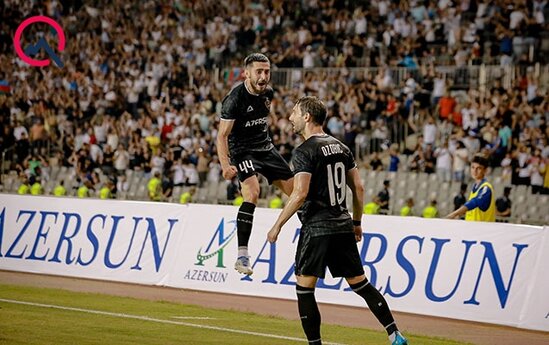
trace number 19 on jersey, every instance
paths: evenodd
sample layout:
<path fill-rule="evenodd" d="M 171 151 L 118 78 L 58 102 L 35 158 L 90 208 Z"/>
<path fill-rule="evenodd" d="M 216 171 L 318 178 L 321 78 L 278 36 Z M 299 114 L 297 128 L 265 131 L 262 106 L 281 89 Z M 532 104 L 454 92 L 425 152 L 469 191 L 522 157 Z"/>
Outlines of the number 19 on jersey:
<path fill-rule="evenodd" d="M 342 203 L 345 199 L 346 191 L 346 180 L 345 167 L 342 162 L 338 162 L 333 165 L 331 164 L 327 165 L 328 188 L 329 192 L 331 207 Z"/>

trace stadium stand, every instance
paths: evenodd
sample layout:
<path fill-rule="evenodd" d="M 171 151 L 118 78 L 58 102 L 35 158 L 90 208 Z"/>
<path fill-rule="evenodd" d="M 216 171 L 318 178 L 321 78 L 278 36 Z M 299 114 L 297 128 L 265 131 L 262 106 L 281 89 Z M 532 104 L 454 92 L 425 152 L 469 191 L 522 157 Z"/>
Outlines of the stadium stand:
<path fill-rule="evenodd" d="M 119 181 L 124 174 L 128 188 L 115 191 L 118 199 L 148 200 L 146 185 L 154 171 L 162 171 L 165 186 L 176 185 L 165 201 L 179 202 L 179 195 L 198 182 L 196 167 L 201 147 L 207 154 L 209 173 L 197 190 L 194 201 L 208 203 L 227 203 L 226 182 L 222 181 L 214 145 L 221 99 L 242 76 L 241 59 L 251 51 L 262 51 L 273 60 L 272 83 L 276 93 L 272 106 L 271 133 L 280 151 L 288 160 L 299 139 L 292 133 L 288 118 L 293 101 L 302 94 L 313 94 L 325 99 L 330 112 L 326 130 L 350 146 L 360 163 L 368 202 L 380 190 L 383 180 L 391 179 L 391 214 L 397 214 L 406 197 L 416 198 L 416 215 L 436 192 L 440 214 L 446 214 L 463 178 L 468 183 L 468 159 L 481 150 L 493 157 L 491 179 L 498 198 L 506 185 L 513 185 L 511 221 L 547 225 L 547 196 L 549 192 L 548 99 L 547 90 L 549 82 L 547 12 L 546 1 L 360 1 L 266 1 L 95 1 L 92 6 L 81 1 L 24 2 L 7 0 L 0 4 L 3 19 L 0 25 L 0 119 L 3 134 L 0 139 L 2 192 L 16 193 L 22 176 L 40 175 L 46 195 L 62 180 L 69 196 L 74 196 L 80 184 L 89 179 L 97 191 L 107 179 Z M 67 49 L 61 54 L 66 66 L 37 69 L 29 68 L 13 53 L 12 38 L 16 28 L 25 17 L 42 14 L 58 20 L 68 35 Z M 28 35 L 39 33 L 53 43 L 55 36 L 38 24 L 24 33 Z M 448 146 L 448 166 L 437 164 L 437 149 Z M 390 171 L 389 147 L 397 148 L 397 171 Z M 265 205 L 273 190 L 262 181 L 261 204 Z M 440 179 L 448 168 L 450 179 Z"/>

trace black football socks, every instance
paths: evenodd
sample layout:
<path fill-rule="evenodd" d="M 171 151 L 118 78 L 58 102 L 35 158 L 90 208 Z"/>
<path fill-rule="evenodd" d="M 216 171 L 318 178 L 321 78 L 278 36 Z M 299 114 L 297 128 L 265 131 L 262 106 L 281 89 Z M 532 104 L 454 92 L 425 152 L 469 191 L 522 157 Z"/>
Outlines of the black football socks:
<path fill-rule="evenodd" d="M 350 284 L 351 289 L 365 300 L 369 308 L 386 330 L 389 335 L 398 330 L 392 314 L 384 297 L 366 278 L 363 281 L 355 284 Z"/>
<path fill-rule="evenodd" d="M 298 304 L 298 309 L 303 329 L 310 345 L 322 345 L 320 333 L 321 317 L 314 294 L 315 290 L 314 288 L 308 288 L 296 285 L 296 289 Z"/>
<path fill-rule="evenodd" d="M 251 235 L 252 227 L 253 223 L 254 213 L 256 206 L 255 204 L 247 202 L 243 202 L 239 209 L 237 216 L 237 231 L 238 247 L 248 247 L 248 243 Z"/>

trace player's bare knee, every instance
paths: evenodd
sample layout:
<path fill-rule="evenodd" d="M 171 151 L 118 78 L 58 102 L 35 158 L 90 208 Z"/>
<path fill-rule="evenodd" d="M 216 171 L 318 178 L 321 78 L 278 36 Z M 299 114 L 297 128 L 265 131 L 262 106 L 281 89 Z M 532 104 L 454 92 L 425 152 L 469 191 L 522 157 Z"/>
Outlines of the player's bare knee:
<path fill-rule="evenodd" d="M 259 189 L 247 189 L 246 192 L 242 191 L 243 196 L 244 200 L 245 201 L 250 203 L 257 204 L 259 196 Z"/>

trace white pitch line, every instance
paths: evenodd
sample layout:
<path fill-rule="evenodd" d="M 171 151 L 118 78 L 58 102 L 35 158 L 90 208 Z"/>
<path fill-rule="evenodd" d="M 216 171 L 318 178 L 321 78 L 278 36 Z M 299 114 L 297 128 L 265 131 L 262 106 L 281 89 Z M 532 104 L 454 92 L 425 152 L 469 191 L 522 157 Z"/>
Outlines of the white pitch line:
<path fill-rule="evenodd" d="M 202 317 L 184 316 L 173 316 L 170 318 L 179 319 L 187 319 L 204 320 L 217 320 L 217 318 L 207 317 Z"/>
<path fill-rule="evenodd" d="M 305 342 L 305 340 L 300 338 L 284 336 L 273 334 L 255 332 L 235 329 L 220 327 L 196 324 L 184 322 L 159 319 L 143 316 L 95 310 L 62 306 L 37 303 L 0 298 L 0 302 L 46 308 L 72 311 L 123 318 L 154 322 L 168 324 L 178 325 L 202 329 L 206 329 L 232 333 L 249 335 L 262 337 L 279 339 L 300 342 Z M 327 345 L 346 345 L 344 344 L 329 342 L 322 342 Z"/>

